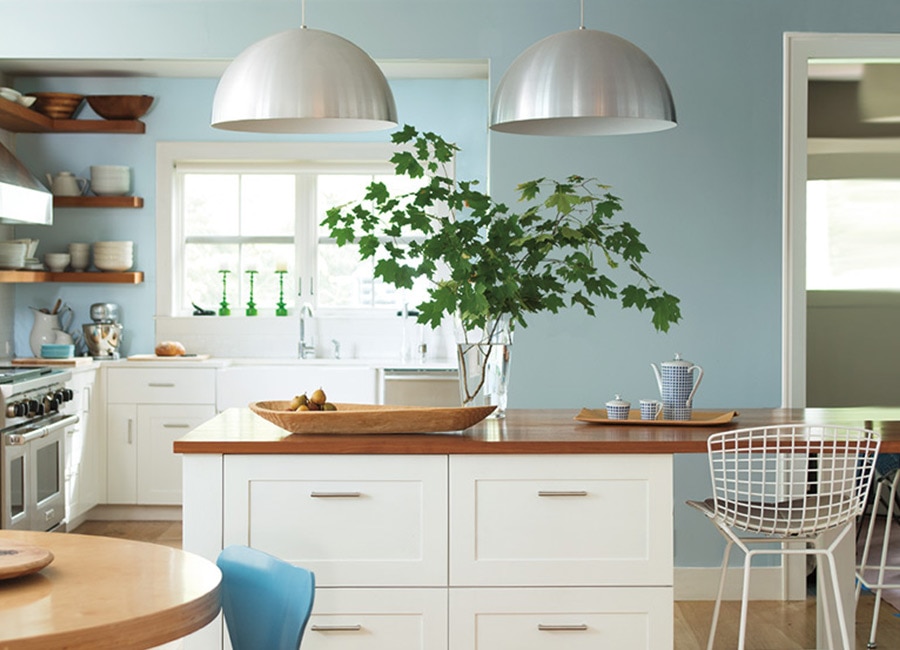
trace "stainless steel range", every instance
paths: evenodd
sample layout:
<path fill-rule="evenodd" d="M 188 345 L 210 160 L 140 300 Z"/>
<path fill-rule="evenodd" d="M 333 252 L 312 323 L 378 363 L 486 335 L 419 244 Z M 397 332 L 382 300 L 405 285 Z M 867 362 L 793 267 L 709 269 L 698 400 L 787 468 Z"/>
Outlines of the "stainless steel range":
<path fill-rule="evenodd" d="M 0 511 L 0 528 L 47 531 L 58 529 L 63 525 L 65 514 L 64 450 L 66 430 L 78 423 L 78 416 L 61 413 L 61 406 L 73 398 L 73 391 L 65 385 L 71 378 L 71 372 L 47 367 L 27 368 L 0 366 Z"/>

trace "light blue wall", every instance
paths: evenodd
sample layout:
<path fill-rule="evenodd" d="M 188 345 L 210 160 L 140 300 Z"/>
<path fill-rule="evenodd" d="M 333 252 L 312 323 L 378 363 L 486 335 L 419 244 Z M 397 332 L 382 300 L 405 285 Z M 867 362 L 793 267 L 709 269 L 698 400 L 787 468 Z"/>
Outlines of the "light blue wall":
<path fill-rule="evenodd" d="M 669 359 L 675 351 L 704 366 L 707 375 L 695 401 L 698 407 L 776 407 L 780 401 L 782 40 L 784 31 L 877 32 L 900 26 L 900 2 L 887 0 L 586 0 L 586 25 L 621 35 L 643 48 L 660 66 L 672 87 L 680 121 L 676 130 L 655 134 L 601 138 L 537 138 L 490 134 L 490 186 L 497 197 L 511 201 L 516 183 L 536 176 L 594 175 L 611 185 L 623 200 L 627 216 L 644 234 L 652 252 L 647 267 L 668 289 L 683 299 L 684 322 L 666 336 L 652 331 L 647 315 L 622 312 L 610 305 L 593 319 L 575 311 L 533 319 L 529 328 L 516 334 L 510 407 L 575 408 L 600 405 L 616 392 L 635 401 L 656 391 L 648 363 Z M 0 57 L 117 57 L 230 58 L 255 40 L 298 22 L 299 0 L 58 2 L 0 2 Z M 517 54 L 542 37 L 577 26 L 577 0 L 308 0 L 307 24 L 351 38 L 376 58 L 490 58 L 493 85 Z M 708 488 L 703 458 L 683 456 L 676 460 L 676 563 L 682 566 L 715 564 L 716 534 L 680 505 L 684 498 L 706 495 Z M 131 152 L 147 164 L 157 127 L 169 138 L 178 121 L 150 117 L 150 138 L 96 137 L 96 145 L 69 136 L 52 136 L 61 161 L 78 170 L 95 154 L 86 147 L 103 146 L 108 160 Z M 164 103 L 180 103 L 194 125 L 207 108 L 210 84 L 147 80 L 134 87 L 146 93 L 167 90 L 157 111 L 171 111 Z M 152 315 L 153 273 L 143 246 L 138 254 L 150 282 L 131 290 L 125 310 L 132 328 Z M 152 239 L 152 204 L 141 213 L 115 215 Z M 107 289 L 71 287 L 83 302 L 108 298 Z M 17 300 L 18 306 L 53 297 L 55 288 L 47 286 Z M 153 196 L 150 177 L 137 178 L 142 194 Z M 485 121 L 463 125 L 463 132 L 484 133 Z M 212 137 L 201 126 L 183 137 Z M 63 158 L 61 138 L 72 147 Z M 183 92 L 170 97 L 168 91 L 183 85 Z"/>

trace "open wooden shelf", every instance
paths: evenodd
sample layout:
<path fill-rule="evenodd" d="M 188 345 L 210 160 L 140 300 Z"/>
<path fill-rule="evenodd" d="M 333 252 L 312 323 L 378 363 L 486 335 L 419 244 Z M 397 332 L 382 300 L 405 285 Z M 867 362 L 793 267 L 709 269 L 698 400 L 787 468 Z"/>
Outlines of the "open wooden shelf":
<path fill-rule="evenodd" d="M 70 283 L 139 284 L 143 282 L 143 272 L 136 271 L 122 272 L 67 272 L 55 273 L 47 271 L 13 270 L 0 270 L 0 283 L 32 283 L 53 282 Z"/>
<path fill-rule="evenodd" d="M 97 133 L 144 134 L 147 126 L 139 120 L 81 120 L 75 119 L 63 120 L 53 119 L 15 102 L 0 98 L 0 128 L 16 133 Z"/>
<path fill-rule="evenodd" d="M 144 204 L 144 198 L 135 196 L 54 196 L 53 201 L 53 207 L 58 208 L 142 208 Z"/>

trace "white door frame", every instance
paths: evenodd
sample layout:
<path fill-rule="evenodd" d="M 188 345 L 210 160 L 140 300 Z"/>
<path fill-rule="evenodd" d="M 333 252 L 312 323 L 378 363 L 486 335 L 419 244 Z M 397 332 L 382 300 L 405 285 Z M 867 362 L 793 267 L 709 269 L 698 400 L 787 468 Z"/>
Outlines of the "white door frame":
<path fill-rule="evenodd" d="M 786 33 L 784 38 L 783 149 L 783 323 L 782 350 L 782 406 L 799 408 L 806 406 L 806 218 L 808 65 L 810 60 L 889 59 L 900 61 L 900 34 L 856 34 Z"/>

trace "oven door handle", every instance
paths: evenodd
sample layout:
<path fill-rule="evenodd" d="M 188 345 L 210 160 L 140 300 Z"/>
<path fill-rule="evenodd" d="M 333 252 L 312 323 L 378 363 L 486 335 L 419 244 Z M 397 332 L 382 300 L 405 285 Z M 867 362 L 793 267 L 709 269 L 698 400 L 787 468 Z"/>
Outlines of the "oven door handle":
<path fill-rule="evenodd" d="M 75 424 L 79 421 L 78 415 L 69 415 L 27 433 L 21 434 L 11 433 L 6 436 L 7 445 L 12 446 L 24 445 L 31 441 L 46 437 L 52 430 Z"/>

